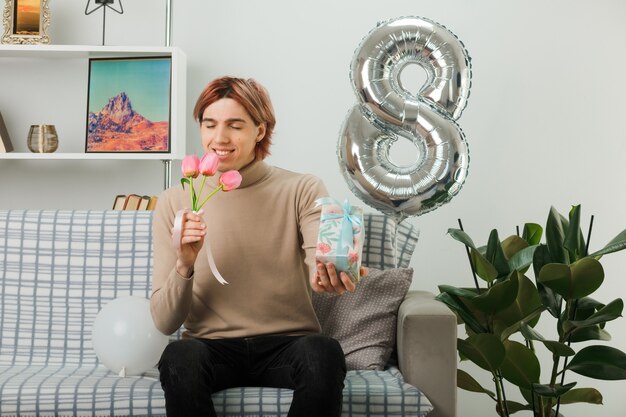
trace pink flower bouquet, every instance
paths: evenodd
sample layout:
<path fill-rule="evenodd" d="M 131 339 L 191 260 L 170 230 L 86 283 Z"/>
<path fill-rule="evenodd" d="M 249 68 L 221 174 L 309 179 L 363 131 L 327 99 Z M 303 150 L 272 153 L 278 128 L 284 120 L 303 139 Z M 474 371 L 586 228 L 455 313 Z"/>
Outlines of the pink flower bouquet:
<path fill-rule="evenodd" d="M 181 169 L 183 176 L 181 179 L 181 184 L 184 190 L 186 183 L 190 188 L 191 210 L 197 213 L 208 200 L 208 199 L 221 190 L 227 192 L 238 188 L 241 183 L 242 178 L 239 172 L 235 170 L 227 171 L 221 174 L 217 184 L 220 184 L 199 203 L 199 198 L 202 192 L 207 176 L 213 176 L 217 171 L 219 160 L 218 156 L 213 153 L 207 153 L 200 159 L 195 155 L 188 155 L 183 159 Z M 198 192 L 195 191 L 193 181 L 199 175 L 203 175 L 202 183 Z"/>
<path fill-rule="evenodd" d="M 206 153 L 200 161 L 196 155 L 188 155 L 183 159 L 181 168 L 183 176 L 181 179 L 181 184 L 184 190 L 186 184 L 190 187 L 191 211 L 198 213 L 208 199 L 221 190 L 227 192 L 237 188 L 241 185 L 242 178 L 239 172 L 235 170 L 227 171 L 221 174 L 218 181 L 218 186 L 211 192 L 200 203 L 199 199 L 203 190 L 207 176 L 213 176 L 217 172 L 219 161 L 218 155 L 211 153 Z M 177 212 L 174 220 L 174 224 L 172 236 L 173 244 L 176 249 L 181 248 L 181 240 L 184 216 L 187 209 L 182 209 Z M 216 280 L 222 284 L 229 284 L 218 271 L 211 252 L 210 243 L 207 238 L 205 242 L 207 257 L 210 268 Z M 204 175 L 199 190 L 196 194 L 193 181 L 199 175 Z"/>

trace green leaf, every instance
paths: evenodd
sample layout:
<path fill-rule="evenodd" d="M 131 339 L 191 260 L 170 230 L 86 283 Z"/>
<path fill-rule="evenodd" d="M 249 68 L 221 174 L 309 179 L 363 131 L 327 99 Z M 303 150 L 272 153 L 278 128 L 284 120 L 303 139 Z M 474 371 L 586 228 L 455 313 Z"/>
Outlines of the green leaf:
<path fill-rule="evenodd" d="M 562 297 L 555 292 L 538 281 L 538 279 L 541 269 L 546 265 L 553 262 L 548 249 L 546 245 L 539 245 L 533 256 L 533 268 L 537 283 L 537 287 L 542 303 L 553 317 L 559 318 L 560 314 L 561 304 Z"/>
<path fill-rule="evenodd" d="M 545 339 L 541 334 L 532 328 L 532 327 L 525 323 L 520 324 L 520 330 L 525 339 L 537 341 L 544 341 Z"/>
<path fill-rule="evenodd" d="M 462 243 L 470 248 L 476 249 L 476 248 L 472 240 L 468 234 L 461 230 L 459 229 L 452 228 L 448 229 L 448 234 L 454 239 Z"/>
<path fill-rule="evenodd" d="M 583 348 L 572 358 L 566 369 L 570 370 L 584 376 L 597 379 L 606 380 L 619 380 L 626 379 L 626 354 L 618 349 L 606 346 L 595 345 Z"/>
<path fill-rule="evenodd" d="M 559 217 L 561 222 L 562 228 L 565 233 L 569 228 L 569 221 L 564 216 L 559 213 Z"/>
<path fill-rule="evenodd" d="M 577 305 L 577 317 L 580 312 L 587 310 L 591 310 L 595 311 L 599 310 L 606 305 L 590 297 L 585 297 L 578 300 Z M 588 314 L 585 318 L 590 316 Z"/>
<path fill-rule="evenodd" d="M 596 291 L 601 285 L 604 279 L 604 271 L 602 266 L 598 260 L 590 257 L 586 257 L 575 262 L 570 266 L 572 273 L 572 278 L 573 282 L 572 287 L 571 299 L 577 299 L 582 298 Z"/>
<path fill-rule="evenodd" d="M 572 348 L 565 344 L 557 341 L 551 341 L 547 340 L 542 342 L 547 349 L 555 355 L 561 357 L 566 357 L 573 356 L 576 352 Z"/>
<path fill-rule="evenodd" d="M 598 324 L 602 324 L 620 317 L 624 306 L 622 299 L 618 298 L 602 308 L 591 316 L 584 320 L 569 321 L 569 320 L 564 323 L 564 331 L 569 332 L 576 328 L 586 327 Z"/>
<path fill-rule="evenodd" d="M 571 320 L 586 320 L 594 314 L 605 306 L 604 304 L 599 302 L 595 300 L 590 297 L 583 297 L 583 298 L 576 300 L 576 304 L 575 315 Z"/>
<path fill-rule="evenodd" d="M 559 263 L 568 264 L 569 260 L 565 248 L 563 247 L 565 236 L 563 225 L 561 217 L 562 217 L 554 207 L 551 207 L 547 221 L 546 228 L 546 242 L 551 256 L 554 262 Z"/>
<path fill-rule="evenodd" d="M 533 402 L 533 392 L 531 391 L 531 387 L 528 388 L 518 387 L 521 394 L 524 399 L 527 403 L 532 404 Z"/>
<path fill-rule="evenodd" d="M 561 263 L 551 263 L 544 266 L 541 270 L 537 278 L 539 282 L 551 289 L 563 297 L 568 298 L 571 290 L 571 286 L 572 276 L 571 271 L 568 265 Z"/>
<path fill-rule="evenodd" d="M 540 225 L 533 223 L 525 223 L 523 230 L 522 238 L 527 242 L 529 246 L 533 246 L 539 244 L 541 240 L 543 229 Z"/>
<path fill-rule="evenodd" d="M 512 414 L 521 411 L 532 411 L 532 407 L 529 403 L 525 405 L 518 402 L 507 400 L 506 403 L 509 414 Z M 501 416 L 505 414 L 500 410 L 500 405 L 496 403 L 496 409 L 497 413 Z"/>
<path fill-rule="evenodd" d="M 491 391 L 483 387 L 471 376 L 466 372 L 460 369 L 457 369 L 457 387 L 465 390 L 473 392 L 484 393 L 488 395 L 496 401 L 496 395 Z"/>
<path fill-rule="evenodd" d="M 535 277 L 538 277 L 540 270 L 547 264 L 551 263 L 555 263 L 552 258 L 548 249 L 549 248 L 545 245 L 542 244 L 538 246 L 533 255 L 533 269 Z"/>
<path fill-rule="evenodd" d="M 569 391 L 563 394 L 560 398 L 560 404 L 587 403 L 601 405 L 603 404 L 603 398 L 601 393 L 597 390 L 593 388 L 576 388 Z"/>
<path fill-rule="evenodd" d="M 537 394 L 544 397 L 554 398 L 558 398 L 559 396 L 563 395 L 572 389 L 577 383 L 573 382 L 565 385 L 557 384 L 553 387 L 548 386 L 550 385 L 538 384 L 533 384 L 533 389 L 535 392 Z"/>
<path fill-rule="evenodd" d="M 465 340 L 461 339 L 457 339 L 457 348 L 460 353 L 475 364 L 484 369 L 493 373 L 500 367 L 505 357 L 505 347 L 498 337 L 491 334 L 483 333 L 470 336 Z"/>
<path fill-rule="evenodd" d="M 181 178 L 180 183 L 181 181 L 181 185 L 183 189 L 185 188 L 185 184 L 190 184 L 190 180 L 187 178 Z"/>
<path fill-rule="evenodd" d="M 499 238 L 497 230 L 493 229 L 490 234 L 487 247 L 486 256 L 487 261 L 496 269 L 498 278 L 505 277 L 509 274 L 510 270 L 506 256 Z"/>
<path fill-rule="evenodd" d="M 498 277 L 498 272 L 496 269 L 479 250 L 467 233 L 459 229 L 450 228 L 447 233 L 453 238 L 470 248 L 470 256 L 474 272 L 480 277 L 488 282 L 492 281 Z"/>
<path fill-rule="evenodd" d="M 541 299 L 544 306 L 554 318 L 559 318 L 560 314 L 561 305 L 562 297 L 551 289 L 539 282 L 537 282 L 537 288 Z"/>
<path fill-rule="evenodd" d="M 434 298 L 444 303 L 475 333 L 483 333 L 487 332 L 486 327 L 479 321 L 468 307 L 456 296 L 446 293 L 441 293 Z"/>
<path fill-rule="evenodd" d="M 517 297 L 519 287 L 518 276 L 516 270 L 503 281 L 498 282 L 491 286 L 487 291 L 482 293 L 471 300 L 471 304 L 481 311 L 491 315 L 493 315 L 505 309 L 513 303 Z"/>
<path fill-rule="evenodd" d="M 508 340 L 503 341 L 506 353 L 505 358 L 500 367 L 503 376 L 506 380 L 519 387 L 529 387 L 534 383 L 539 382 L 540 372 L 540 364 L 534 352 L 519 342 Z"/>
<path fill-rule="evenodd" d="M 532 245 L 534 246 L 529 246 L 519 251 L 509 258 L 509 266 L 510 270 L 517 270 L 524 273 L 533 262 L 534 254 L 539 245 Z"/>
<path fill-rule="evenodd" d="M 569 336 L 569 342 L 574 343 L 592 340 L 611 341 L 611 336 L 609 333 L 598 326 L 592 326 L 590 327 L 586 327 L 579 329 L 574 330 Z"/>
<path fill-rule="evenodd" d="M 555 355 L 564 357 L 567 356 L 571 356 L 575 355 L 575 351 L 565 344 L 561 343 L 557 341 L 550 341 L 545 339 L 544 337 L 531 327 L 524 323 L 520 327 L 521 332 L 523 336 L 527 339 L 541 342 L 549 350 Z"/>
<path fill-rule="evenodd" d="M 505 239 L 502 243 L 502 248 L 505 255 L 507 259 L 510 259 L 516 254 L 529 246 L 527 242 L 521 238 L 515 235 L 511 235 Z"/>
<path fill-rule="evenodd" d="M 603 329 L 607 323 L 602 323 L 599 325 L 592 325 L 585 327 L 577 327 L 573 329 L 567 337 L 569 342 L 578 342 L 588 340 L 610 340 L 611 336 L 605 331 Z M 589 319 L 595 313 L 605 307 L 605 304 L 599 302 L 589 297 L 585 297 L 575 301 L 575 315 L 572 320 L 577 321 L 581 321 Z M 566 324 L 564 322 L 562 328 L 565 328 Z M 561 334 L 563 335 L 563 330 Z"/>
<path fill-rule="evenodd" d="M 615 252 L 620 251 L 626 248 L 626 230 L 623 230 L 614 238 L 602 249 L 591 254 L 590 256 L 594 257 L 598 257 L 607 254 Z"/>
<path fill-rule="evenodd" d="M 501 340 L 505 340 L 511 336 L 511 335 L 520 330 L 521 323 L 533 323 L 533 326 L 539 320 L 540 316 L 544 309 L 542 306 L 537 309 L 533 311 L 521 320 L 512 324 L 512 325 L 504 329 L 499 333 Z M 494 331 L 495 334 L 499 334 L 497 333 Z"/>
<path fill-rule="evenodd" d="M 570 300 L 584 297 L 592 293 L 599 288 L 603 281 L 604 277 L 604 272 L 600 263 L 595 258 L 587 257 L 575 262 L 570 266 L 563 264 L 556 263 L 544 265 L 539 274 L 538 281 L 550 288 L 566 299 Z"/>
<path fill-rule="evenodd" d="M 494 334 L 500 334 L 501 340 L 507 338 L 513 333 L 518 330 L 520 322 L 525 321 L 533 327 L 537 322 L 542 309 L 542 304 L 537 290 L 530 279 L 516 271 L 519 285 L 515 301 L 508 307 L 504 310 L 498 313 L 493 319 L 493 328 Z M 515 326 L 510 329 L 511 333 L 507 333 L 510 326 Z"/>
<path fill-rule="evenodd" d="M 572 206 L 569 215 L 569 226 L 566 232 L 564 243 L 564 246 L 568 251 L 570 255 L 570 262 L 579 259 L 585 255 L 584 252 L 585 245 L 583 236 L 580 227 L 580 205 Z"/>
<path fill-rule="evenodd" d="M 476 274 L 484 280 L 488 282 L 492 281 L 498 277 L 498 272 L 494 266 L 476 249 L 472 248 L 470 251 L 470 255 Z"/>
<path fill-rule="evenodd" d="M 473 288 L 472 290 L 464 288 L 460 288 L 447 285 L 439 285 L 438 288 L 440 292 L 445 293 L 466 299 L 470 300 L 476 297 L 477 295 L 476 291 Z"/>

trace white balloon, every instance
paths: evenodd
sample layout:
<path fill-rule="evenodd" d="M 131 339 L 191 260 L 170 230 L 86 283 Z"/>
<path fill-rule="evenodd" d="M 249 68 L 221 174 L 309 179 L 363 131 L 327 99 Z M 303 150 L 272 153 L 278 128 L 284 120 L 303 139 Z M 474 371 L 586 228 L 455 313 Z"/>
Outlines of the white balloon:
<path fill-rule="evenodd" d="M 92 338 L 92 344 L 96 354 L 102 364 L 112 371 L 122 376 L 131 375 L 138 375 L 154 367 L 158 362 L 163 351 L 168 343 L 169 338 L 157 330 L 151 317 L 149 300 L 135 296 L 127 296 L 115 299 L 104 306 L 97 315 L 93 323 Z"/>

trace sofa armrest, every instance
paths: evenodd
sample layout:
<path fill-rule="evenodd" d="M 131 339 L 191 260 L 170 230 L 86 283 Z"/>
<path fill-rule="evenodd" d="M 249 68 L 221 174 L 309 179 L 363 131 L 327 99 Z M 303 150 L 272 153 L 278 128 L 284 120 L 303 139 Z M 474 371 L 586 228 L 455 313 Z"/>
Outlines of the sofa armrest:
<path fill-rule="evenodd" d="M 399 367 L 406 381 L 417 387 L 429 398 L 434 408 L 429 417 L 456 417 L 457 397 L 457 358 L 456 351 L 457 329 L 457 322 L 455 314 L 444 304 L 434 299 L 434 294 L 423 291 L 410 291 L 402 303 L 398 311 L 397 344 Z"/>

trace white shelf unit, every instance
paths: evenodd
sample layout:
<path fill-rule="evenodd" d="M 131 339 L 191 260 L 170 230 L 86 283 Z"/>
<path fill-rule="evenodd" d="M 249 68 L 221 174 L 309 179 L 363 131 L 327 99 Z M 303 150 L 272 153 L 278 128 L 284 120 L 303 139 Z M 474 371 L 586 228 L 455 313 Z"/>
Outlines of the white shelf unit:
<path fill-rule="evenodd" d="M 70 137 L 59 135 L 59 149 L 70 140 L 73 150 L 69 152 L 58 152 L 41 154 L 29 152 L 24 143 L 18 143 L 12 136 L 12 141 L 16 151 L 7 153 L 0 153 L 0 160 L 158 160 L 166 162 L 165 175 L 169 176 L 170 164 L 172 160 L 181 160 L 185 154 L 186 122 L 186 56 L 178 47 L 153 47 L 70 45 L 0 45 L 0 65 L 8 59 L 26 60 L 32 66 L 35 61 L 44 73 L 48 64 L 57 63 L 61 60 L 72 60 L 72 67 L 84 72 L 83 82 L 87 77 L 90 58 L 113 58 L 136 57 L 167 56 L 172 58 L 170 106 L 170 151 L 165 153 L 84 153 L 85 135 Z M 83 125 L 83 132 L 86 132 L 86 114 L 79 114 L 75 123 Z M 28 81 L 15 74 L 15 82 L 24 84 L 24 91 L 28 91 Z M 67 87 L 81 89 L 86 98 L 88 87 L 86 83 Z M 18 97 L 13 100 L 28 100 L 29 96 L 26 92 L 23 97 Z M 165 185 L 169 185 L 169 178 L 165 178 Z"/>

